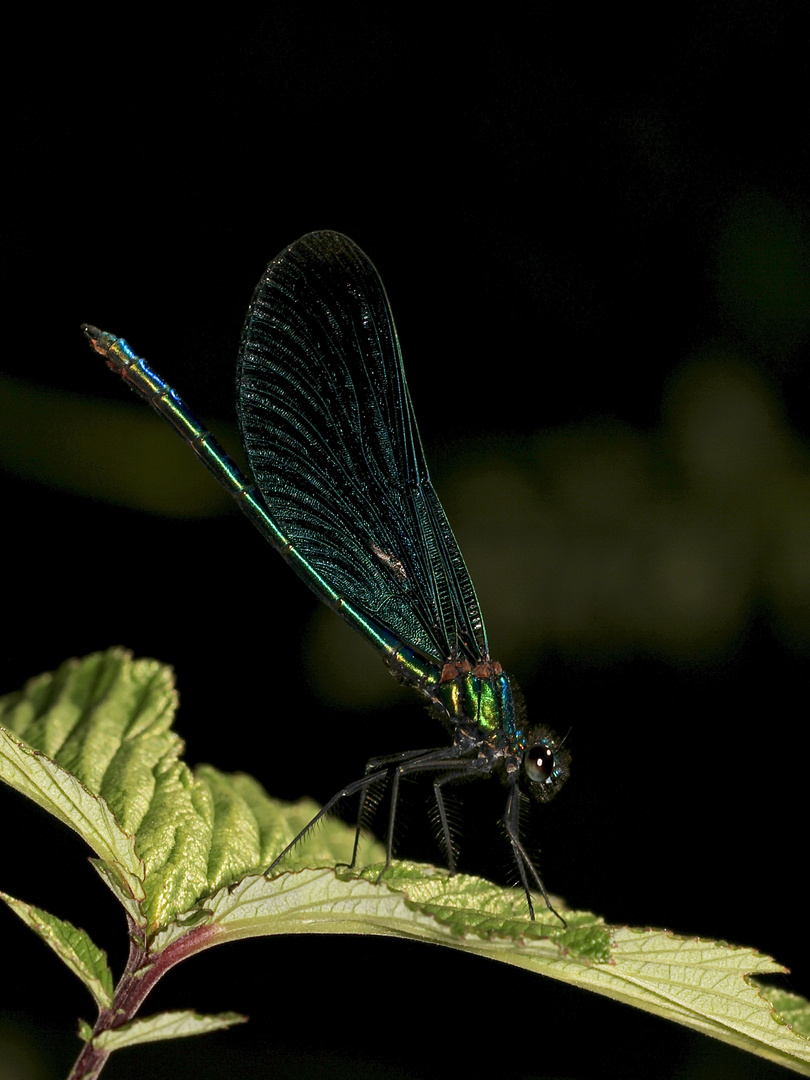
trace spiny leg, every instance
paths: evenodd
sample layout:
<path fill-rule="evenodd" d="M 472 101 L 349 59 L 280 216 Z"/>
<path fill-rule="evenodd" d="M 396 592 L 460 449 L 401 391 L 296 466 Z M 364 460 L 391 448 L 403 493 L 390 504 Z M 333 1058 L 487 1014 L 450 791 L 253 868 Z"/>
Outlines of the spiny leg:
<path fill-rule="evenodd" d="M 441 787 L 447 778 L 439 778 L 433 783 L 434 796 L 439 818 L 450 875 L 452 876 L 456 873 L 455 855 L 449 823 Z"/>
<path fill-rule="evenodd" d="M 518 868 L 521 881 L 527 901 L 531 920 L 535 921 L 535 914 L 524 861 L 519 851 L 519 791 L 515 784 L 510 787 L 504 818 L 505 827 L 513 849 L 513 853 Z"/>
<path fill-rule="evenodd" d="M 519 835 L 519 798 L 520 794 L 518 786 L 515 782 L 510 787 L 506 808 L 503 819 L 504 824 L 511 843 L 529 908 L 530 917 L 534 922 L 535 916 L 526 871 L 529 871 L 541 894 L 549 911 L 559 919 L 563 926 L 567 927 L 567 922 L 556 910 L 552 904 L 541 878 L 522 842 Z"/>
<path fill-rule="evenodd" d="M 410 771 L 416 768 L 430 768 L 441 767 L 441 762 L 457 757 L 458 751 L 452 746 L 429 750 L 409 751 L 372 759 L 367 764 L 364 776 L 343 788 L 333 795 L 299 833 L 284 848 L 263 873 L 267 877 L 292 848 L 304 838 L 318 822 L 332 810 L 339 801 L 360 792 L 361 803 L 355 837 L 351 867 L 355 866 L 358 849 L 362 814 L 369 788 L 386 778 L 390 769 L 395 766 L 392 810 L 389 823 L 389 833 L 384 871 L 389 868 L 392 856 L 393 819 L 398 788 L 399 769 Z"/>
<path fill-rule="evenodd" d="M 434 781 L 433 786 L 435 800 L 438 812 L 451 876 L 456 873 L 455 856 L 450 828 L 444 800 L 441 788 L 447 783 L 477 774 L 484 775 L 491 772 L 491 766 L 487 760 L 482 757 L 458 763 L 454 768 L 450 768 Z"/>
<path fill-rule="evenodd" d="M 491 772 L 491 767 L 485 758 L 458 761 L 464 751 L 453 745 L 423 754 L 423 756 L 404 761 L 393 770 L 393 775 L 386 847 L 386 862 L 383 872 L 390 866 L 400 780 L 404 775 L 421 771 L 443 771 L 443 776 L 438 780 L 439 784 L 473 774 Z M 444 814 L 443 821 L 451 874 L 455 873 L 452 843 L 442 797 L 437 795 L 440 817 Z"/>
<path fill-rule="evenodd" d="M 380 772 L 384 771 L 386 775 L 391 767 L 421 756 L 438 752 L 447 748 L 435 748 L 427 750 L 407 751 L 394 754 L 372 758 L 367 763 L 365 769 L 366 776 L 374 772 Z M 355 833 L 355 837 L 351 862 L 347 865 L 352 870 L 356 864 L 362 827 L 363 818 L 369 789 L 382 777 L 378 777 L 362 788 L 359 802 Z M 390 854 L 386 864 L 387 870 L 390 859 Z"/>
<path fill-rule="evenodd" d="M 343 788 L 330 798 L 318 812 L 296 836 L 284 848 L 264 872 L 265 878 L 300 840 L 301 841 L 322 818 L 329 813 L 340 800 L 351 796 L 359 791 L 365 792 L 367 788 L 385 778 L 388 769 L 381 769 L 376 772 L 367 773 L 364 777 Z M 358 844 L 355 840 L 355 849 Z"/>

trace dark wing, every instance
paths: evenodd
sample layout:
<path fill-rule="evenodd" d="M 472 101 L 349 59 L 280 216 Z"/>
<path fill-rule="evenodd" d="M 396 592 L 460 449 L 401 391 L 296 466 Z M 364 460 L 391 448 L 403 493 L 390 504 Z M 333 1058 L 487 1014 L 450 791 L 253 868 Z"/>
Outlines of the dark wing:
<path fill-rule="evenodd" d="M 343 597 L 392 631 L 398 639 L 440 662 L 452 658 L 476 659 L 488 656 L 485 630 L 473 586 L 443 509 L 430 481 L 406 381 L 394 322 L 382 282 L 370 260 L 349 238 L 324 230 L 304 236 L 271 261 L 255 292 L 243 332 L 237 376 L 237 404 L 244 446 L 255 481 L 273 517 L 309 564 Z"/>

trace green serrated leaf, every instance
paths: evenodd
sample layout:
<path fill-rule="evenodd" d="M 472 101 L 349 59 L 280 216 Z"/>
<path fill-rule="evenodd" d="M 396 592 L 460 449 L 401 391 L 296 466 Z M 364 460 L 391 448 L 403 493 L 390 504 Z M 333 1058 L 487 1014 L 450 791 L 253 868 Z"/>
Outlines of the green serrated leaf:
<path fill-rule="evenodd" d="M 316 809 L 310 801 L 291 809 L 271 800 L 256 781 L 242 773 L 231 777 L 207 765 L 193 772 L 179 758 L 183 742 L 170 730 L 176 701 L 172 670 L 151 660 L 135 660 L 123 649 L 113 649 L 64 664 L 55 672 L 33 679 L 19 692 L 0 700 L 0 720 L 33 745 L 8 736 L 5 756 L 0 748 L 0 775 L 82 834 L 102 859 L 100 871 L 127 908 L 132 920 L 152 932 L 173 922 L 217 889 L 268 865 L 281 848 L 310 818 Z M 329 822 L 297 850 L 289 866 L 331 864 L 350 855 L 353 832 L 340 823 Z M 125 875 L 120 887 L 109 877 L 112 870 Z"/>
<path fill-rule="evenodd" d="M 134 660 L 128 651 L 116 648 L 64 663 L 56 671 L 31 679 L 21 691 L 0 700 L 0 723 L 76 776 L 90 791 L 106 800 L 123 830 L 135 834 L 149 806 L 156 775 L 182 752 L 183 741 L 170 729 L 178 701 L 171 669 L 153 660 Z"/>
<path fill-rule="evenodd" d="M 756 984 L 759 988 L 761 994 L 770 1004 L 774 1011 L 776 1021 L 790 1026 L 795 1033 L 807 1039 L 810 1038 L 810 1001 L 783 989 L 762 984 L 756 979 Z"/>
<path fill-rule="evenodd" d="M 95 1047 L 109 1052 L 138 1044 L 192 1036 L 224 1029 L 237 1024 L 246 1022 L 247 1017 L 237 1013 L 229 1012 L 213 1015 L 201 1015 L 189 1010 L 158 1014 L 142 1020 L 136 1020 L 97 1035 L 93 1040 Z"/>
<path fill-rule="evenodd" d="M 360 874 L 327 868 L 297 871 L 268 880 L 260 875 L 248 877 L 233 889 L 222 890 L 206 902 L 218 936 L 229 939 L 271 934 L 346 932 L 396 934 L 475 950 L 477 942 L 484 942 L 500 951 L 537 945 L 547 954 L 576 956 L 583 964 L 610 957 L 609 929 L 590 913 L 566 912 L 567 929 L 552 914 L 540 914 L 535 923 L 517 912 L 524 902 L 521 894 L 466 875 L 449 876 L 447 872 L 425 865 L 407 863 L 395 864 L 394 871 L 377 884 L 379 866 L 368 868 Z"/>
<path fill-rule="evenodd" d="M 181 743 L 170 730 L 175 695 L 170 671 L 151 661 L 133 661 L 120 649 L 68 664 L 0 703 L 0 718 L 18 733 L 0 742 L 0 774 L 87 837 L 101 857 L 97 869 L 126 906 L 131 919 L 149 930 L 151 960 L 168 966 L 202 948 L 233 939 L 280 933 L 355 933 L 393 935 L 442 944 L 509 963 L 646 1009 L 810 1075 L 810 1043 L 799 1033 L 810 1029 L 810 1003 L 757 985 L 751 976 L 783 971 L 779 965 L 749 949 L 678 937 L 667 932 L 610 927 L 587 912 L 566 912 L 567 928 L 538 904 L 536 922 L 527 920 L 522 895 L 476 879 L 410 863 L 395 862 L 380 879 L 382 852 L 377 844 L 366 849 L 365 858 L 374 864 L 359 872 L 335 865 L 349 857 L 355 830 L 329 820 L 287 856 L 281 873 L 269 880 L 257 873 L 310 819 L 316 807 L 307 801 L 288 807 L 271 800 L 256 781 L 244 774 L 226 775 L 207 765 L 192 772 L 179 758 Z M 225 1026 L 224 1020 L 185 1013 L 133 1023 L 99 1037 L 113 1047 Z M 19 742 L 20 731 L 44 744 L 34 749 Z M 80 951 L 63 930 L 59 949 Z M 134 840 L 121 826 L 122 820 L 135 829 Z M 68 926 L 40 913 L 50 926 Z M 141 894 L 135 868 L 145 875 Z M 65 772 L 68 760 L 80 776 Z M 106 982 L 98 994 L 110 994 Z M 56 760 L 44 756 L 45 745 Z"/>
<path fill-rule="evenodd" d="M 232 890 L 224 889 L 208 900 L 209 921 L 205 946 L 239 938 L 280 933 L 354 933 L 392 935 L 441 944 L 495 959 L 631 1004 L 810 1075 L 810 1043 L 798 1033 L 799 1021 L 810 1012 L 810 1004 L 789 996 L 769 1001 L 750 976 L 785 971 L 780 965 L 751 949 L 681 937 L 665 931 L 609 927 L 588 912 L 566 912 L 567 929 L 548 913 L 533 923 L 516 913 L 522 897 L 484 881 L 459 875 L 453 878 L 433 867 L 397 863 L 379 886 L 374 882 L 380 867 L 368 868 L 360 875 L 326 869 L 302 870 L 268 880 L 259 875 L 248 877 Z M 172 942 L 171 929 L 154 941 L 156 949 Z"/>
<path fill-rule="evenodd" d="M 571 978 L 564 968 L 550 974 L 665 1017 L 801 1072 L 810 1076 L 810 1043 L 775 1020 L 772 1009 L 749 975 L 784 972 L 785 968 L 754 950 L 711 941 L 680 937 L 667 931 L 612 928 L 612 964 L 608 968 L 595 964 L 583 977 Z"/>
<path fill-rule="evenodd" d="M 76 777 L 38 750 L 28 746 L 4 728 L 0 727 L 0 778 L 30 798 L 78 833 L 105 862 L 116 867 L 123 877 L 134 896 L 143 895 L 142 883 L 143 866 L 136 852 L 135 838 L 123 831 L 105 801 L 92 792 Z"/>
<path fill-rule="evenodd" d="M 566 912 L 567 927 L 563 926 L 553 914 L 538 904 L 536 920 L 530 921 L 526 915 L 526 905 L 522 894 L 501 887 L 477 877 L 459 874 L 451 876 L 447 871 L 414 863 L 398 861 L 384 875 L 382 880 L 390 888 L 403 892 L 414 907 L 433 917 L 457 935 L 475 934 L 488 939 L 499 937 L 522 941 L 545 938 L 552 940 L 573 955 L 586 959 L 607 962 L 610 958 L 610 941 L 608 931 L 603 922 L 589 913 Z M 368 880 L 376 881 L 382 869 L 381 865 L 365 867 L 361 875 Z"/>
<path fill-rule="evenodd" d="M 206 785 L 199 783 L 189 768 L 183 762 L 174 762 L 157 779 L 151 803 L 137 835 L 137 848 L 146 865 L 146 899 L 144 906 L 151 927 L 162 926 L 189 908 L 210 890 L 207 869 L 213 829 L 213 809 L 211 797 Z"/>
<path fill-rule="evenodd" d="M 108 1008 L 112 1005 L 113 983 L 112 974 L 107 964 L 106 953 L 95 945 L 85 931 L 39 908 L 0 892 L 0 897 L 60 958 L 85 984 L 100 1008 Z"/>

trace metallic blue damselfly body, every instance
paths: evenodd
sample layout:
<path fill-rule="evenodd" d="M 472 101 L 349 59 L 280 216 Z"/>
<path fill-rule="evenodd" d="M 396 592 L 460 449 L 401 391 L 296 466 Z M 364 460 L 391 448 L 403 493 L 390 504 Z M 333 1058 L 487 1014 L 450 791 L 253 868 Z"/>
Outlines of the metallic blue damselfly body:
<path fill-rule="evenodd" d="M 391 862 L 400 780 L 416 772 L 430 772 L 449 869 L 455 871 L 455 857 L 443 792 L 445 783 L 497 772 L 508 787 L 503 822 L 533 919 L 532 888 L 538 888 L 550 910 L 559 918 L 518 832 L 521 784 L 542 801 L 552 798 L 568 774 L 568 754 L 545 726 L 526 728 L 508 675 L 491 655 L 473 583 L 429 476 L 406 381 L 396 330 L 384 287 L 372 263 L 352 241 L 338 233 L 322 230 L 299 239 L 270 263 L 255 292 L 243 330 L 237 370 L 237 406 L 244 448 L 253 478 L 247 479 L 173 390 L 121 339 L 86 324 L 83 329 L 91 345 L 185 440 L 259 530 L 319 597 L 378 649 L 395 676 L 425 696 L 453 735 L 450 745 L 369 760 L 364 776 L 340 789 L 267 870 L 268 875 L 301 838 L 344 797 L 360 794 L 359 823 L 370 787 L 391 779 L 385 866 Z"/>

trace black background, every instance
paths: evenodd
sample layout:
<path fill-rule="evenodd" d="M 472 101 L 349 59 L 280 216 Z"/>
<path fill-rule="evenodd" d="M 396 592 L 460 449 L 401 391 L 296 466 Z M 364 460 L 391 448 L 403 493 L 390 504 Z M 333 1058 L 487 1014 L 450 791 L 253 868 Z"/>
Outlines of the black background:
<path fill-rule="evenodd" d="M 497 456 L 545 430 L 610 417 L 647 434 L 660 423 L 662 395 L 678 365 L 708 342 L 732 342 L 769 380 L 798 438 L 808 435 L 807 318 L 777 348 L 750 341 L 719 298 L 713 275 L 723 223 L 739 198 L 772 199 L 806 230 L 808 163 L 805 35 L 787 5 L 719 4 L 660 12 L 647 23 L 622 12 L 435 17 L 342 6 L 294 6 L 167 24 L 142 13 L 88 20 L 58 15 L 45 28 L 4 15 L 4 374 L 54 396 L 50 414 L 31 413 L 48 461 L 9 459 L 3 477 L 4 628 L 0 672 L 4 692 L 69 657 L 118 643 L 176 666 L 188 760 L 253 772 L 274 795 L 325 797 L 360 770 L 368 755 L 435 742 L 433 723 L 409 697 L 355 714 L 315 693 L 306 654 L 316 602 L 235 512 L 200 519 L 159 516 L 100 497 L 125 436 L 64 426 L 71 394 L 138 407 L 85 346 L 77 327 L 85 319 L 122 334 L 206 417 L 232 422 L 233 365 L 244 310 L 266 261 L 311 228 L 337 228 L 354 238 L 378 265 L 394 307 L 415 403 L 438 490 L 471 445 Z M 793 967 L 792 988 L 810 993 L 795 920 L 802 857 L 800 792 L 806 763 L 803 654 L 782 647 L 754 607 L 738 639 L 719 655 L 678 663 L 641 653 L 605 660 L 550 647 L 517 668 L 531 711 L 572 732 L 573 779 L 539 825 L 549 888 L 616 923 L 649 924 L 756 946 Z M 122 1052 L 106 1068 L 111 1080 L 139 1075 L 422 1076 L 473 1066 L 509 1076 L 768 1076 L 775 1068 L 608 1001 L 457 953 L 397 941 L 298 938 L 246 942 L 188 961 L 157 987 L 149 1007 L 247 1011 L 250 1025 L 219 1036 Z M 83 925 L 122 965 L 124 922 L 73 839 L 12 793 L 1 791 L 3 889 Z M 12 951 L 0 991 L 5 1029 L 38 1043 L 44 1077 L 64 1075 L 72 1057 L 74 1016 L 91 1011 L 82 989 L 8 913 L 0 915 Z M 502 875 L 508 863 L 491 828 L 502 794 L 465 788 L 467 869 Z M 88 480 L 66 479 L 52 463 L 80 456 L 87 440 L 97 447 Z M 508 666 L 494 639 L 498 600 L 481 590 L 495 653 Z M 12 403 L 5 430 L 28 415 Z M 158 462 L 148 483 L 162 485 Z"/>

